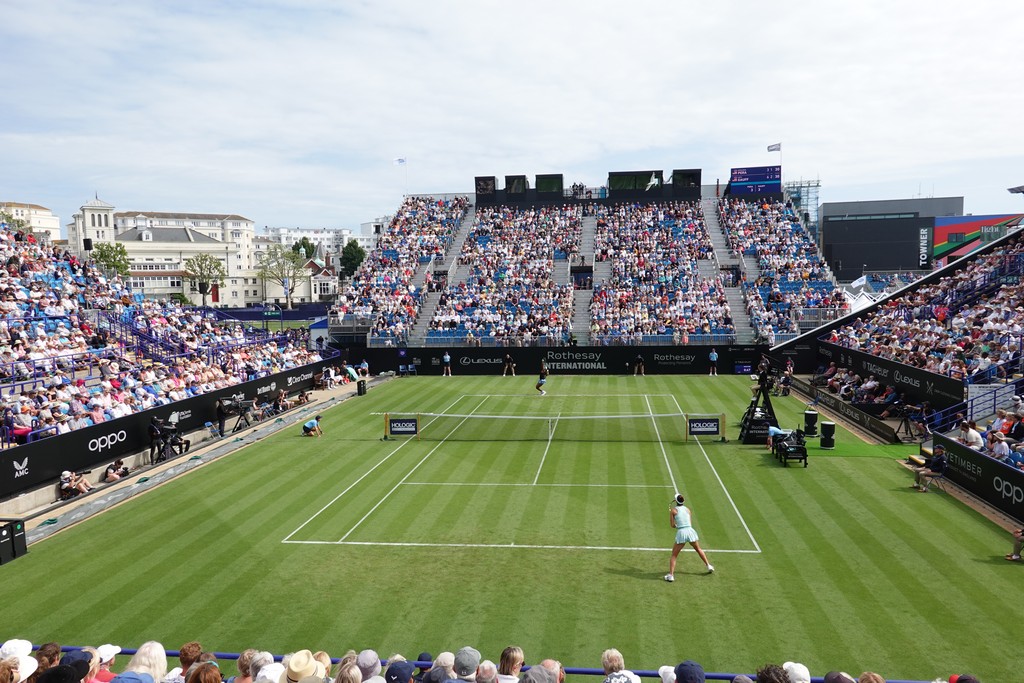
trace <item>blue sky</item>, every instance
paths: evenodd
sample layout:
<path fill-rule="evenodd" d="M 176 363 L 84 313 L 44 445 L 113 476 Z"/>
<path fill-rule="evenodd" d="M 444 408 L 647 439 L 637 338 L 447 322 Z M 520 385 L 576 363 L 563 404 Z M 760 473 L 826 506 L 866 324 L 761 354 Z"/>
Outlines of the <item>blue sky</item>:
<path fill-rule="evenodd" d="M 396 209 L 404 192 L 470 192 L 475 175 L 564 173 L 566 181 L 602 185 L 611 170 L 703 168 L 705 183 L 727 178 L 729 167 L 778 163 L 765 146 L 782 141 L 785 179 L 820 178 L 823 201 L 963 195 L 969 213 L 1024 212 L 1024 198 L 1005 191 L 1024 182 L 1023 90 L 1020 86 L 1020 36 L 1024 34 L 1024 15 L 999 2 L 734 2 L 520 2 L 262 0 L 253 2 L 0 0 L 0 36 L 5 102 L 0 111 L 0 200 L 40 203 L 54 210 L 64 224 L 94 193 L 122 210 L 229 212 L 243 214 L 260 225 L 351 228 Z"/>

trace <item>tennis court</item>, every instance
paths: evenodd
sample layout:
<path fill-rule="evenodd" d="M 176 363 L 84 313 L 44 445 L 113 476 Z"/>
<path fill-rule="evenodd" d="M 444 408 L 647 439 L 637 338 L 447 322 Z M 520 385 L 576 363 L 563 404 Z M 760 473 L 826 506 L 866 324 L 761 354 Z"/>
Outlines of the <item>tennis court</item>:
<path fill-rule="evenodd" d="M 302 543 L 584 550 L 664 551 L 669 501 L 684 483 L 695 487 L 689 503 L 701 510 L 701 521 L 716 531 L 715 552 L 754 553 L 761 551 L 702 445 L 694 438 L 684 443 L 685 420 L 675 395 L 637 393 L 602 395 L 589 394 L 546 396 L 516 394 L 460 394 L 451 405 L 450 414 L 420 415 L 420 438 L 389 442 L 390 448 L 365 476 L 349 486 L 286 538 L 286 543 Z M 378 500 L 351 507 L 346 498 L 358 498 L 361 488 L 383 492 Z M 407 469 L 383 466 L 392 459 L 409 465 Z M 402 520 L 416 519 L 415 525 L 402 525 Z"/>

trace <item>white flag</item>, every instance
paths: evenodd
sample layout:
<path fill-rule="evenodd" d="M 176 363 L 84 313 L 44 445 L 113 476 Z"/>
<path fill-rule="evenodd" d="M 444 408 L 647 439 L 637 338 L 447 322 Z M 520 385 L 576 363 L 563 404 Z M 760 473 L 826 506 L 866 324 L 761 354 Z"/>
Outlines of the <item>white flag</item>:
<path fill-rule="evenodd" d="M 781 150 L 781 143 L 777 143 L 770 145 L 767 147 L 767 151 L 770 152 L 780 152 Z"/>
<path fill-rule="evenodd" d="M 863 275 L 851 282 L 851 287 L 861 287 L 867 285 L 867 276 Z"/>
<path fill-rule="evenodd" d="M 407 162 L 406 158 L 402 157 L 401 157 L 393 159 L 393 164 L 397 166 L 405 165 Z"/>

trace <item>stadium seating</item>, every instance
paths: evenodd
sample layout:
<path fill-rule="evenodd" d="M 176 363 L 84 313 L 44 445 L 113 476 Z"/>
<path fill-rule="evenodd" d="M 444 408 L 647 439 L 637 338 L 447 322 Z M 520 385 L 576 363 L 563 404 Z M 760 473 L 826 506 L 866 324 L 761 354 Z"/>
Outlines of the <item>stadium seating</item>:
<path fill-rule="evenodd" d="M 644 203 L 597 207 L 597 233 L 595 239 L 595 261 L 611 261 L 612 272 L 608 281 L 595 284 L 590 305 L 591 339 L 601 345 L 619 344 L 687 343 L 696 335 L 724 341 L 733 339 L 735 332 L 721 277 L 710 279 L 700 276 L 698 261 L 710 258 L 713 250 L 699 202 Z"/>

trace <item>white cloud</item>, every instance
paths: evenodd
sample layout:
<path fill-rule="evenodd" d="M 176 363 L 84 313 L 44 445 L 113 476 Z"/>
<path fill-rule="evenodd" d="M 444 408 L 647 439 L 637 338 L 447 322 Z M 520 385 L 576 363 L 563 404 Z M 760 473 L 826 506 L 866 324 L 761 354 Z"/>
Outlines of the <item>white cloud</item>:
<path fill-rule="evenodd" d="M 782 141 L 786 178 L 820 177 L 828 200 L 905 195 L 931 180 L 947 194 L 966 194 L 971 211 L 1004 211 L 1018 206 L 1004 189 L 1020 183 L 1024 144 L 1016 131 L 1024 97 L 1015 82 L 1022 17 L 995 2 L 910 4 L 817 2 L 755 3 L 553 2 L 486 3 L 438 2 L 135 2 L 98 5 L 77 0 L 8 4 L 0 34 L 6 45 L 8 100 L 0 118 L 4 198 L 46 204 L 67 219 L 94 192 L 123 209 L 229 211 L 245 214 L 260 224 L 352 227 L 396 208 L 403 191 L 470 191 L 473 175 L 564 172 L 567 180 L 601 184 L 609 170 L 701 167 L 708 182 L 727 177 L 728 167 L 776 162 L 765 145 Z M 391 166 L 396 155 L 410 159 L 407 168 Z"/>

